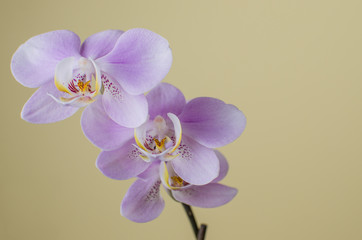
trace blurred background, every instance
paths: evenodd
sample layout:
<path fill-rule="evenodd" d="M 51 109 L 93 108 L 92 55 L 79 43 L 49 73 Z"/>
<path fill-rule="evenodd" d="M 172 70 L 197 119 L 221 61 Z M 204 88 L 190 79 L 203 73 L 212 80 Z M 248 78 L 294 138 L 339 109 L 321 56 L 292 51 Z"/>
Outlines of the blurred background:
<path fill-rule="evenodd" d="M 193 239 L 193 233 L 181 205 L 172 200 L 163 192 L 166 206 L 161 216 L 150 223 L 138 224 L 123 218 L 119 212 L 121 200 L 133 180 L 119 181 L 106 178 L 94 166 L 99 151 L 83 136 L 80 126 L 81 111 L 66 121 L 45 125 L 34 125 L 21 120 L 20 113 L 23 105 L 35 90 L 22 87 L 12 76 L 9 68 L 11 57 L 19 45 L 35 35 L 58 29 L 68 29 L 75 32 L 84 40 L 87 36 L 106 29 L 128 29 L 138 27 L 150 29 L 168 39 L 172 48 L 174 61 L 170 72 L 164 80 L 179 87 L 188 99 L 200 96 L 216 97 L 235 105 L 246 114 L 248 122 L 245 132 L 237 141 L 220 149 L 229 160 L 230 171 L 223 183 L 238 188 L 239 192 L 235 199 L 227 205 L 213 209 L 194 208 L 197 221 L 209 224 L 206 239 L 287 240 L 362 240 L 362 94 L 362 27 L 362 1 L 356 0 L 298 0 L 181 1 L 69 0 L 57 1 L 35 0 L 6 0 L 1 2 L 0 14 L 1 36 L 1 49 L 0 64 L 2 85 L 0 98 L 1 110 L 0 211 L 0 239 L 55 240 L 92 239 L 169 239 L 176 240 Z"/>

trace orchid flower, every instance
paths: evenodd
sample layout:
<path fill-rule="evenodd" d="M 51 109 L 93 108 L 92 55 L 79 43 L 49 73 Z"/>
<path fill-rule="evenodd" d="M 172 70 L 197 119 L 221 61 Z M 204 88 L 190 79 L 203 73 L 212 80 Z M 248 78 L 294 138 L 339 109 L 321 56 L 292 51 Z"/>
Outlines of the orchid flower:
<path fill-rule="evenodd" d="M 232 200 L 237 193 L 237 189 L 217 183 L 226 176 L 228 169 L 228 165 L 224 156 L 219 151 L 214 151 L 219 160 L 220 170 L 218 176 L 211 183 L 201 186 L 193 185 L 184 180 L 176 174 L 170 162 L 163 162 L 159 161 L 155 162 L 143 173 L 139 177 L 130 187 L 123 200 L 121 206 L 121 214 L 125 217 L 135 222 L 148 222 L 158 217 L 161 213 L 164 207 L 164 201 L 160 194 L 160 189 L 161 183 L 169 194 L 177 201 L 193 206 L 205 208 L 211 208 L 220 206 L 225 204 Z"/>
<path fill-rule="evenodd" d="M 139 175 L 155 162 L 161 161 L 166 162 L 181 179 L 192 185 L 203 185 L 209 183 L 219 175 L 219 160 L 213 149 L 230 143 L 240 136 L 245 127 L 246 121 L 244 114 L 234 106 L 217 99 L 204 97 L 193 99 L 187 103 L 183 94 L 175 87 L 166 83 L 161 83 L 147 94 L 149 118 L 144 124 L 136 128 L 127 128 L 116 123 L 106 114 L 103 107 L 97 102 L 85 109 L 81 121 L 84 133 L 91 142 L 103 150 L 98 157 L 96 164 L 100 171 L 108 177 L 120 180 L 128 179 Z"/>
<path fill-rule="evenodd" d="M 11 69 L 16 80 L 24 86 L 32 88 L 39 88 L 26 103 L 23 108 L 21 115 L 23 119 L 32 123 L 47 123 L 59 121 L 67 118 L 74 114 L 79 108 L 99 101 L 107 115 L 115 122 L 126 127 L 135 127 L 141 125 L 147 118 L 148 111 L 147 102 L 144 93 L 156 86 L 165 76 L 171 67 L 172 55 L 167 40 L 157 34 L 145 29 L 132 29 L 125 32 L 118 30 L 109 30 L 97 33 L 87 38 L 82 45 L 78 36 L 73 32 L 66 30 L 59 30 L 42 34 L 31 38 L 17 49 L 12 58 Z"/>

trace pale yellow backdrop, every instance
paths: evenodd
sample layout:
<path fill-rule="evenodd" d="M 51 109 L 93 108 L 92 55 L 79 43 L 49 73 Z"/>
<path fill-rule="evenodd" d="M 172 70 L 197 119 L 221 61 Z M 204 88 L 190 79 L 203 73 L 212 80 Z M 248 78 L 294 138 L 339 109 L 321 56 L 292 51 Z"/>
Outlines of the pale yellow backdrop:
<path fill-rule="evenodd" d="M 166 206 L 161 216 L 151 223 L 137 224 L 122 217 L 119 212 L 120 203 L 132 181 L 117 181 L 106 178 L 97 170 L 94 163 L 99 152 L 82 134 L 79 123 L 80 113 L 62 122 L 45 125 L 33 125 L 20 119 L 21 108 L 34 91 L 22 86 L 14 80 L 9 69 L 11 56 L 18 46 L 34 35 L 57 29 L 69 29 L 80 35 L 83 40 L 91 34 L 108 29 L 147 28 L 167 38 L 173 50 L 174 62 L 165 80 L 179 87 L 189 99 L 200 96 L 213 96 L 235 105 L 246 113 L 248 123 L 245 132 L 238 140 L 221 150 L 228 158 L 231 168 L 224 183 L 239 188 L 238 196 L 229 204 L 215 209 L 195 209 L 198 220 L 209 225 L 206 239 L 281 240 L 362 240 L 362 33 L 362 1 L 358 0 L 298 0 L 182 1 L 69 0 L 55 1 L 36 0 L 6 1 L 0 2 L 1 48 L 1 96 L 0 225 L 0 239 L 13 240 L 144 239 L 193 239 L 192 231 L 181 206 L 164 194 Z"/>

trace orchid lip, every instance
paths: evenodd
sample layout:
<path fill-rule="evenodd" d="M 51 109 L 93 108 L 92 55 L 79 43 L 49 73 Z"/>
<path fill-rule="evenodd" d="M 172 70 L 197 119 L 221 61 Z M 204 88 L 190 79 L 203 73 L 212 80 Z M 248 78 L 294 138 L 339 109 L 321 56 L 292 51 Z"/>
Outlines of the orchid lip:
<path fill-rule="evenodd" d="M 49 94 L 54 100 L 61 104 L 74 106 L 78 107 L 82 107 L 86 105 L 95 101 L 95 98 L 99 93 L 102 86 L 100 71 L 95 62 L 90 58 L 87 59 L 82 57 L 77 60 L 73 57 L 64 59 L 58 63 L 55 73 L 54 82 L 58 90 L 62 92 L 69 97 L 63 97 L 57 98 L 53 95 Z"/>
<path fill-rule="evenodd" d="M 172 122 L 173 128 L 168 126 L 164 118 L 160 116 L 155 117 L 152 122 L 147 122 L 134 130 L 134 136 L 136 144 L 137 145 L 133 145 L 140 151 L 140 156 L 144 161 L 148 162 L 153 161 L 157 159 L 163 161 L 169 161 L 179 156 L 179 154 L 174 154 L 175 150 L 179 147 L 181 141 L 182 133 L 180 121 L 176 115 L 169 113 L 168 116 Z"/>
<path fill-rule="evenodd" d="M 170 164 L 163 162 L 163 163 L 160 168 L 160 177 L 163 184 L 167 189 L 174 190 L 179 190 L 191 187 L 193 185 L 191 184 L 190 184 L 177 175 Z"/>
<path fill-rule="evenodd" d="M 164 156 L 164 155 L 168 154 L 168 152 L 173 148 L 171 147 L 162 152 L 157 154 L 153 154 L 148 152 L 144 150 L 138 146 L 134 144 L 132 145 L 137 148 L 143 155 L 140 155 L 141 158 L 147 162 L 151 162 L 154 158 L 155 160 L 157 159 Z"/>

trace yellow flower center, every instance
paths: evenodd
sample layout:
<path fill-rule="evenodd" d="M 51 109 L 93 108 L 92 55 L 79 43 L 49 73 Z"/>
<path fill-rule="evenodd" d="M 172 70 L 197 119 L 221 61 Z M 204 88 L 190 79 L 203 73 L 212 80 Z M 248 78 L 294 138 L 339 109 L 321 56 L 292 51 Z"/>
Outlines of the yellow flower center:
<path fill-rule="evenodd" d="M 178 176 L 172 176 L 171 179 L 174 186 L 178 187 L 182 187 L 184 182 L 183 179 L 182 179 Z"/>
<path fill-rule="evenodd" d="M 83 92 L 87 91 L 88 89 L 90 92 L 90 86 L 91 88 L 90 83 L 90 81 L 85 82 L 85 83 L 79 80 L 78 81 L 77 85 L 78 85 L 80 91 Z"/>
<path fill-rule="evenodd" d="M 165 150 L 164 149 L 164 147 L 166 140 L 166 138 L 163 138 L 161 141 L 161 143 L 158 139 L 154 138 L 154 141 L 158 150 L 161 151 Z"/>

